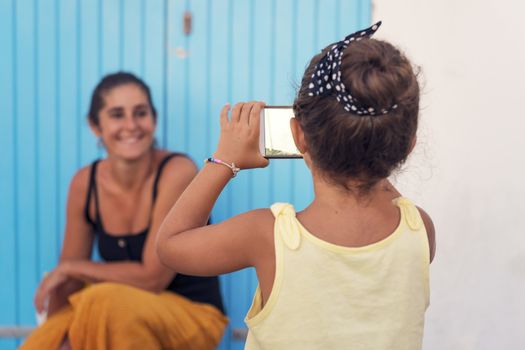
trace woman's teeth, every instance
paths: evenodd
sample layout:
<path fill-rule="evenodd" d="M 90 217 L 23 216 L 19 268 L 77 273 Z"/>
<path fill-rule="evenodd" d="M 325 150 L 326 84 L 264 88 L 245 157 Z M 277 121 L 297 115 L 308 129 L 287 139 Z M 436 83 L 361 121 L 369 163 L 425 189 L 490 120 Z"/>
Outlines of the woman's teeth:
<path fill-rule="evenodd" d="M 136 137 L 131 138 L 121 139 L 121 142 L 128 144 L 130 144 L 138 142 L 140 138 Z"/>

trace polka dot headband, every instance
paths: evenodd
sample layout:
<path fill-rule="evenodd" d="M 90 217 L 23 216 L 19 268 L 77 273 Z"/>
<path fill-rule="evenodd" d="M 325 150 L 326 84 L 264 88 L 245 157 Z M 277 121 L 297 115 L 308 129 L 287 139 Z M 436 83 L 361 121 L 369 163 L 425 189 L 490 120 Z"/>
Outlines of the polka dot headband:
<path fill-rule="evenodd" d="M 352 42 L 371 37 L 378 29 L 381 24 L 381 20 L 371 27 L 354 33 L 347 36 L 342 40 L 334 44 L 326 54 L 316 65 L 313 73 L 311 77 L 312 79 L 309 85 L 309 96 L 314 96 L 335 94 L 337 101 L 343 103 L 344 109 L 348 112 L 359 115 L 368 115 L 372 116 L 386 114 L 392 110 L 397 108 L 397 104 L 392 105 L 391 107 L 378 110 L 368 106 L 361 105 L 358 100 L 354 97 L 341 80 L 341 68 L 343 52 Z"/>

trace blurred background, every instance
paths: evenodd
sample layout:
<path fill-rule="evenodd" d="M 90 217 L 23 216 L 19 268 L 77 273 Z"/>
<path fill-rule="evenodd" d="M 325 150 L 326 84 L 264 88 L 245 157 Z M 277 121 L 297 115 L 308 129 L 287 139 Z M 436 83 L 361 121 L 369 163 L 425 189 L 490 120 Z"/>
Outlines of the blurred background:
<path fill-rule="evenodd" d="M 151 86 L 154 102 L 159 112 L 158 143 L 165 148 L 188 153 L 198 165 L 213 152 L 218 136 L 218 112 L 224 103 L 256 99 L 279 105 L 290 104 L 308 59 L 326 45 L 381 18 L 383 26 L 376 35 L 398 45 L 422 70 L 421 79 L 423 88 L 421 122 L 416 150 L 402 171 L 392 178 L 403 194 L 413 199 L 433 217 L 437 232 L 437 256 L 431 268 L 431 303 L 426 320 L 424 349 L 525 349 L 525 230 L 521 219 L 525 214 L 523 175 L 525 171 L 525 113 L 522 107 L 525 100 L 525 30 L 519 25 L 525 5 L 517 0 L 441 0 L 109 0 L 0 0 L 0 330 L 35 326 L 32 296 L 44 272 L 56 266 L 62 240 L 67 189 L 71 178 L 78 168 L 104 155 L 88 127 L 86 116 L 91 92 L 102 75 L 120 70 L 135 72 Z M 267 169 L 241 173 L 228 187 L 213 210 L 214 222 L 252 208 L 265 207 L 276 201 L 290 201 L 300 210 L 312 199 L 312 188 L 302 161 L 276 160 Z M 243 320 L 256 286 L 256 277 L 251 269 L 221 277 L 225 303 L 231 321 L 220 349 L 242 349 Z M 7 337 L 0 338 L 0 349 L 14 349 L 21 340 Z"/>
<path fill-rule="evenodd" d="M 160 145 L 169 149 L 188 153 L 200 167 L 204 158 L 212 154 L 219 136 L 218 112 L 225 103 L 257 99 L 276 105 L 290 105 L 308 60 L 323 47 L 368 24 L 371 17 L 371 2 L 363 0 L 304 1 L 294 0 L 0 0 L 0 147 L 2 158 L 0 165 L 0 222 L 2 226 L 0 246 L 0 329 L 24 331 L 36 323 L 32 299 L 36 288 L 45 271 L 50 271 L 57 263 L 63 236 L 66 196 L 70 180 L 77 169 L 104 155 L 88 126 L 86 116 L 92 90 L 103 75 L 120 70 L 134 72 L 151 86 L 154 103 L 159 113 L 157 140 Z M 223 194 L 214 209 L 212 220 L 217 222 L 251 208 L 266 207 L 276 201 L 290 201 L 302 209 L 313 198 L 311 184 L 303 161 L 278 160 L 267 169 L 240 173 Z M 246 270 L 221 277 L 223 295 L 230 323 L 220 349 L 243 349 L 245 325 L 243 321 L 256 287 L 255 271 Z M 14 349 L 21 339 L 0 338 L 0 349 Z"/>

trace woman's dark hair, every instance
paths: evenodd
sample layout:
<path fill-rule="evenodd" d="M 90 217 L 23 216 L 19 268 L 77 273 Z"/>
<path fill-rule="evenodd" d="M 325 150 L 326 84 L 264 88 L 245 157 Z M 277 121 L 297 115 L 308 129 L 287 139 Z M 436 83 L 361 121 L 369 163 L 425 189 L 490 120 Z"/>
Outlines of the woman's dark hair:
<path fill-rule="evenodd" d="M 361 105 L 371 107 L 377 110 L 388 109 L 397 103 L 397 108 L 384 115 L 368 116 L 361 116 L 345 111 L 343 104 L 337 101 L 334 95 L 309 96 L 309 86 L 316 64 L 331 46 L 326 47 L 319 55 L 314 56 L 304 74 L 299 91 L 294 102 L 294 111 L 304 133 L 311 159 L 325 178 L 348 190 L 353 190 L 349 184 L 349 180 L 356 181 L 358 193 L 368 192 L 379 180 L 386 178 L 406 160 L 415 138 L 418 123 L 419 105 L 419 87 L 416 75 L 409 61 L 398 49 L 386 42 L 373 39 L 365 39 L 351 43 L 344 51 L 341 68 L 341 80 Z"/>
<path fill-rule="evenodd" d="M 98 83 L 93 92 L 89 109 L 88 116 L 89 121 L 95 125 L 99 125 L 99 112 L 104 106 L 104 95 L 111 90 L 116 87 L 129 84 L 135 84 L 144 92 L 147 97 L 154 118 L 156 121 L 157 113 L 152 101 L 150 90 L 148 86 L 145 82 L 133 74 L 125 72 L 119 72 L 107 75 Z"/>

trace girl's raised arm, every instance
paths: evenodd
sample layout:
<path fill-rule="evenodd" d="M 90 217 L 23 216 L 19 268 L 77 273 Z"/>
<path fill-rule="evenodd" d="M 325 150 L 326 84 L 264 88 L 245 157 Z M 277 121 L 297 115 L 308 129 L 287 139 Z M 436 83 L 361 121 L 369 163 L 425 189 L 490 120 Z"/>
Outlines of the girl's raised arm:
<path fill-rule="evenodd" d="M 216 225 L 205 226 L 216 200 L 228 182 L 236 173 L 235 168 L 246 169 L 268 166 L 268 161 L 260 154 L 258 145 L 260 114 L 263 103 L 249 102 L 235 105 L 228 120 L 229 104 L 221 110 L 221 134 L 217 151 L 211 161 L 207 163 L 187 188 L 172 208 L 159 229 L 157 240 L 157 252 L 162 262 L 177 272 L 195 275 L 213 275 L 233 271 L 249 266 L 257 266 L 257 259 L 270 249 L 273 251 L 273 237 L 263 232 L 272 232 L 273 217 L 269 210 L 256 210 L 238 216 Z"/>

